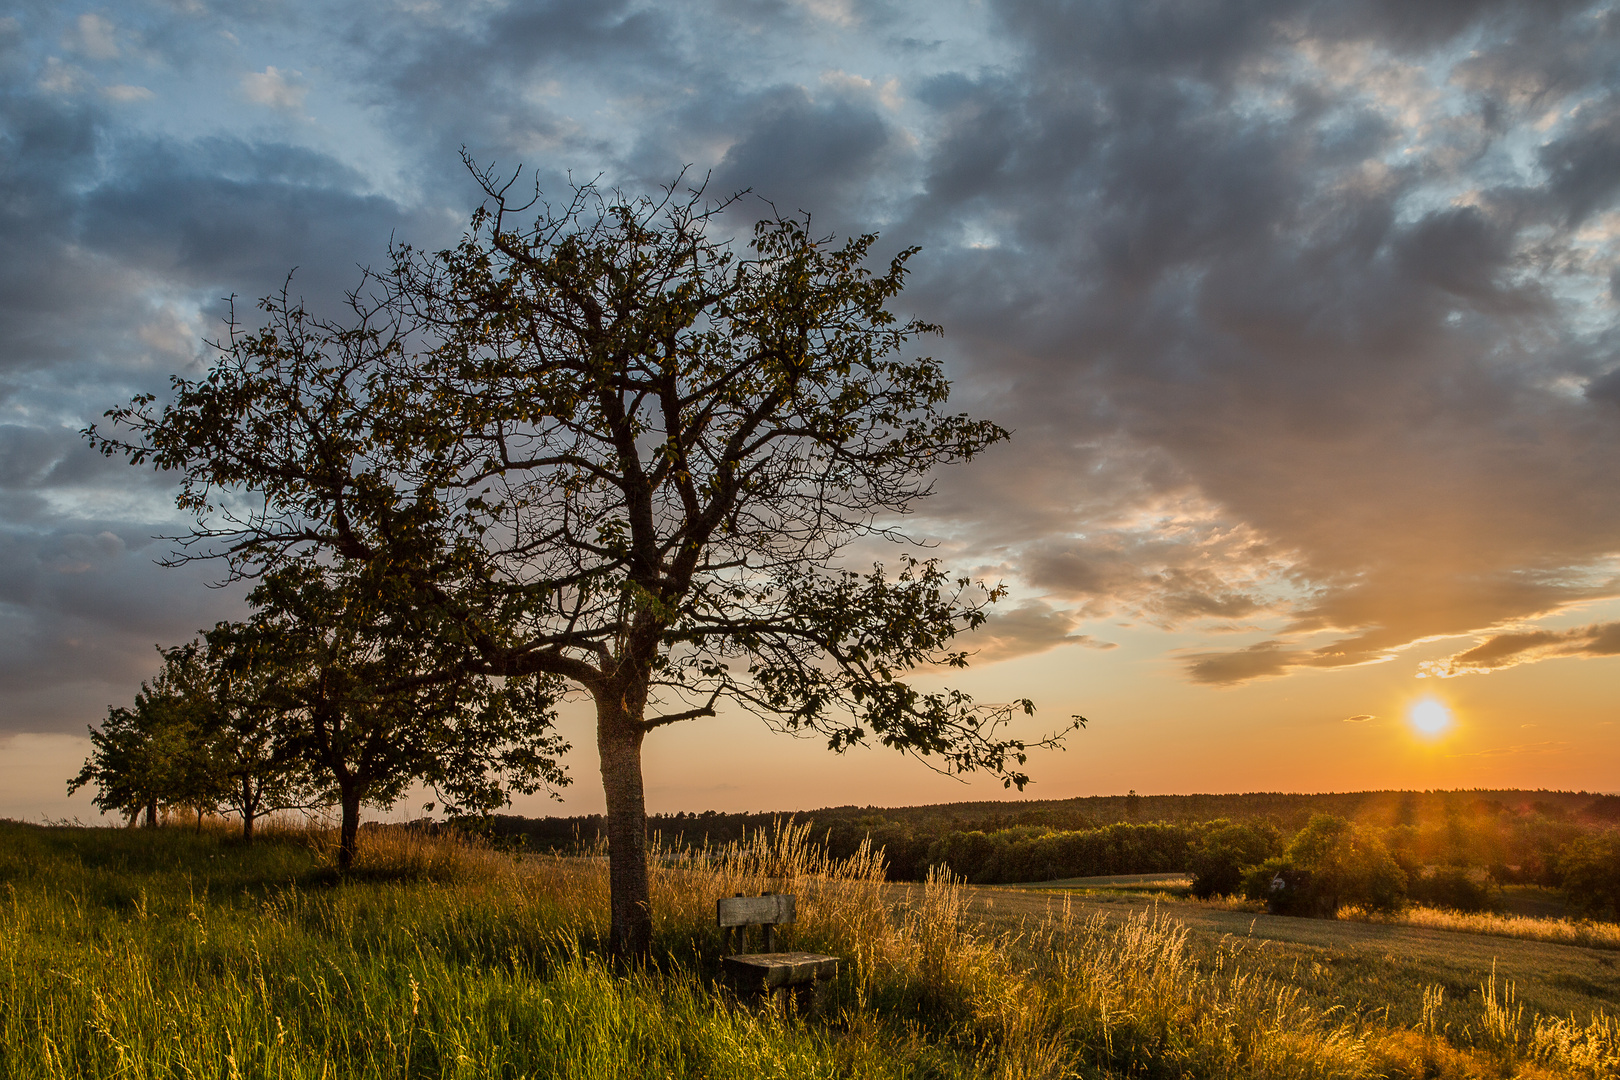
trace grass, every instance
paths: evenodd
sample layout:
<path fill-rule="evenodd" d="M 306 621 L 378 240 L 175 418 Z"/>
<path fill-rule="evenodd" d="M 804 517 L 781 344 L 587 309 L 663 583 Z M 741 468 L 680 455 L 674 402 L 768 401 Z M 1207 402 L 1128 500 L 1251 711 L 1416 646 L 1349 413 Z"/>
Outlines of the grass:
<path fill-rule="evenodd" d="M 471 842 L 384 830 L 366 833 L 356 874 L 340 881 L 326 870 L 328 835 L 273 830 L 250 849 L 211 832 L 51 829 L 0 823 L 0 1077 L 579 1077 L 877 1077 L 1476 1078 L 1609 1077 L 1620 1071 L 1620 1031 L 1607 1013 L 1549 1018 L 1522 1007 L 1510 986 L 1492 981 L 1466 1006 L 1418 983 L 1389 991 L 1422 999 L 1416 1023 L 1394 1024 L 1369 1011 L 1321 1006 L 1305 984 L 1268 971 L 1241 941 L 1208 946 L 1167 914 L 1085 914 L 1076 906 L 990 930 L 968 912 L 966 889 L 938 877 L 897 905 L 872 852 L 831 862 L 794 827 L 713 853 L 669 853 L 654 862 L 655 964 L 629 977 L 604 966 L 607 872 L 600 858 L 509 858 Z M 846 958 L 821 1016 L 739 1002 L 715 980 L 722 946 L 713 918 L 715 896 L 772 890 L 797 893 L 800 918 L 783 943 Z"/>
<path fill-rule="evenodd" d="M 1545 918 L 1478 912 L 1460 912 L 1447 909 L 1413 906 L 1392 914 L 1371 913 L 1355 907 L 1341 909 L 1337 917 L 1345 920 L 1440 929 L 1599 949 L 1620 950 L 1620 924 L 1562 918 Z"/>

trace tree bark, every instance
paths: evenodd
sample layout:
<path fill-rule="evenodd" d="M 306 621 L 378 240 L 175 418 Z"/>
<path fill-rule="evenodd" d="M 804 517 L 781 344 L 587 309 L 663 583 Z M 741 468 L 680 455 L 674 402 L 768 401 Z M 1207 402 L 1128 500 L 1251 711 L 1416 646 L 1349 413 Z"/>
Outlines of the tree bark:
<path fill-rule="evenodd" d="M 598 700 L 598 744 L 606 804 L 609 853 L 611 924 L 609 949 L 620 964 L 638 964 L 650 958 L 652 930 L 646 837 L 646 819 L 641 759 L 643 734 L 638 717 L 631 716 L 621 700 Z"/>
<path fill-rule="evenodd" d="M 242 799 L 243 841 L 245 845 L 251 845 L 253 838 L 253 829 L 256 816 L 256 805 L 257 801 L 252 790 L 252 783 L 250 778 L 244 777 L 242 781 Z"/>
<path fill-rule="evenodd" d="M 356 848 L 359 819 L 360 793 L 358 785 L 341 787 L 340 792 L 341 817 L 340 842 L 338 853 L 338 871 L 346 873 L 352 866 Z"/>

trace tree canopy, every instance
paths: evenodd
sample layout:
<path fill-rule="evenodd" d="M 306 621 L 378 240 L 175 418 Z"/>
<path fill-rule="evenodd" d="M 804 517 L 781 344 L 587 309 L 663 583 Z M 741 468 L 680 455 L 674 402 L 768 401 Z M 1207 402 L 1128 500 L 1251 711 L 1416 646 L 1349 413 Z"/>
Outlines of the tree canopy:
<path fill-rule="evenodd" d="M 430 254 L 402 247 L 350 297 L 351 319 L 317 319 L 286 290 L 264 302 L 262 328 L 233 327 L 205 378 L 175 378 L 170 401 L 144 397 L 110 413 L 116 432 L 87 432 L 101 450 L 180 473 L 181 503 L 199 518 L 176 558 L 224 557 L 235 575 L 299 573 L 343 581 L 349 605 L 426 635 L 420 657 L 383 675 L 382 693 L 481 678 L 538 680 L 530 707 L 545 717 L 568 685 L 594 699 L 610 836 L 615 946 L 641 953 L 649 940 L 640 752 L 648 731 L 713 714 L 726 701 L 784 730 L 821 735 L 834 751 L 873 741 L 923 757 L 949 772 L 988 770 L 1021 788 L 1029 742 L 1002 729 L 1029 701 L 985 708 L 958 691 L 918 689 L 904 673 L 968 663 L 954 636 L 981 624 L 1001 589 L 978 585 L 908 551 L 893 569 L 845 565 L 852 544 L 871 537 L 908 541 L 900 526 L 938 466 L 970 459 L 1008 434 L 994 423 L 944 411 L 950 386 L 938 361 L 905 350 L 938 327 L 890 312 L 915 248 L 870 270 L 876 236 L 815 237 L 807 220 L 766 217 L 742 244 L 717 236 L 728 208 L 697 191 L 634 200 L 582 186 L 564 206 L 511 206 L 506 186 L 479 172 L 487 198 L 458 247 Z"/>

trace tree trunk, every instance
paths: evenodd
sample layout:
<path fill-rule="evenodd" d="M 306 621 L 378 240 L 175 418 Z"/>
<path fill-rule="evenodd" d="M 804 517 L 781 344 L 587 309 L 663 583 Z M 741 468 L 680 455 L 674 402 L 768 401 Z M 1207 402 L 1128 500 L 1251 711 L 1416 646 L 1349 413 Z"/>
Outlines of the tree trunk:
<path fill-rule="evenodd" d="M 147 801 L 145 809 L 145 827 L 153 829 L 158 828 L 157 809 L 157 801 L 154 797 Z"/>
<path fill-rule="evenodd" d="M 650 958 L 652 927 L 646 841 L 646 820 L 641 759 L 643 733 L 636 718 L 630 716 L 621 701 L 598 701 L 598 743 L 606 804 L 609 853 L 611 919 L 610 952 L 620 964 L 638 964 Z"/>
<path fill-rule="evenodd" d="M 355 856 L 359 818 L 360 792 L 357 784 L 340 788 L 341 821 L 338 857 L 338 871 L 347 872 L 351 867 Z"/>
<path fill-rule="evenodd" d="M 251 845 L 253 838 L 253 829 L 256 816 L 256 805 L 257 801 L 252 790 L 252 783 L 250 778 L 244 777 L 242 781 L 241 805 L 243 824 L 243 841 L 245 845 Z"/>

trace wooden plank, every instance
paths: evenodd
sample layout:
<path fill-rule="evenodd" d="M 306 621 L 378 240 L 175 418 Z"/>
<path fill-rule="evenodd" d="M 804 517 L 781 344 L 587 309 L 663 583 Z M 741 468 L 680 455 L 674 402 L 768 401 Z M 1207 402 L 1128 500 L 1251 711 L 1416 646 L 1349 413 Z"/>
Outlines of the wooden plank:
<path fill-rule="evenodd" d="M 788 986 L 801 985 L 835 977 L 839 958 L 825 955 L 795 952 L 738 955 L 723 958 L 723 966 L 727 973 L 747 985 L 768 990 Z"/>
<path fill-rule="evenodd" d="M 795 921 L 795 896 L 788 894 L 770 894 L 757 897 L 722 897 L 717 902 L 717 922 L 720 927 L 791 924 Z"/>

